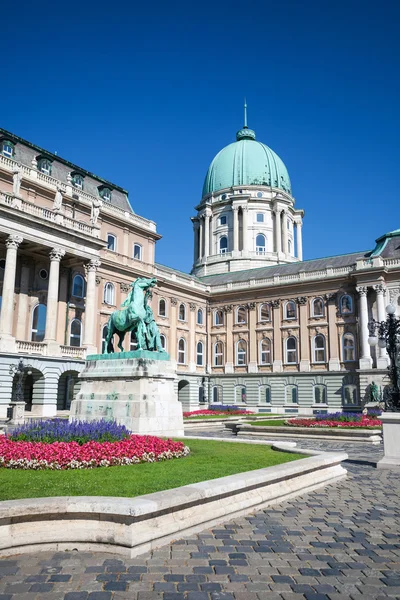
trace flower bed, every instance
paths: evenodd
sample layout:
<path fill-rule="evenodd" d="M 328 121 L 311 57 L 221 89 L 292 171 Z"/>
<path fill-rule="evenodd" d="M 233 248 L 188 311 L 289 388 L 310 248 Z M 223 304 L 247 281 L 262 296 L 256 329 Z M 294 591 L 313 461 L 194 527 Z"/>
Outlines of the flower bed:
<path fill-rule="evenodd" d="M 183 412 L 183 416 L 186 418 L 189 417 L 193 417 L 205 415 L 222 416 L 231 416 L 249 414 L 253 414 L 249 411 L 237 409 L 235 410 L 213 410 L 205 409 L 203 410 L 199 410 L 188 412 Z"/>
<path fill-rule="evenodd" d="M 74 441 L 81 445 L 89 441 L 106 442 L 113 442 L 128 438 L 131 432 L 123 425 L 119 425 L 114 421 L 108 421 L 102 420 L 89 422 L 81 421 L 68 422 L 67 420 L 52 419 L 46 420 L 35 421 L 17 427 L 8 435 L 9 439 L 16 441 L 25 441 L 50 443 L 55 442 L 69 442 Z"/>
<path fill-rule="evenodd" d="M 359 420 L 346 420 L 348 421 L 335 420 L 329 417 L 329 415 L 324 415 L 324 418 L 319 417 L 318 419 L 314 418 L 312 419 L 308 418 L 298 419 L 290 419 L 286 424 L 293 427 L 304 427 L 311 428 L 319 427 L 342 428 L 359 428 L 382 427 L 382 422 L 378 418 L 361 415 Z"/>

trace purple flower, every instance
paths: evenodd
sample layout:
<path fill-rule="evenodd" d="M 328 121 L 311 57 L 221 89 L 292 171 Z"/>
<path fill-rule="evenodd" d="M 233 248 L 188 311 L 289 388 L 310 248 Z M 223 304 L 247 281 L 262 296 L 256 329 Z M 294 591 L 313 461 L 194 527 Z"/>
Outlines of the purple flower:
<path fill-rule="evenodd" d="M 76 421 L 70 422 L 66 420 L 55 419 L 34 421 L 17 427 L 7 437 L 12 440 L 17 441 L 27 441 L 51 443 L 56 441 L 61 442 L 66 442 L 75 441 L 81 445 L 89 441 L 104 442 L 111 442 L 121 440 L 128 437 L 131 433 L 124 425 L 119 425 L 114 421 L 109 421 L 103 420 L 87 422 L 83 421 Z"/>

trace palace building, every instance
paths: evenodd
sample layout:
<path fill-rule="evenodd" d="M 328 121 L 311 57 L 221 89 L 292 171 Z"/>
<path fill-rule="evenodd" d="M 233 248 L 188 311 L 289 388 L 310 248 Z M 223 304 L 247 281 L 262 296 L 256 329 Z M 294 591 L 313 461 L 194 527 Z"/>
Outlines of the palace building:
<path fill-rule="evenodd" d="M 245 125 L 233 141 L 219 152 L 209 165 L 196 215 L 191 217 L 194 233 L 194 260 L 191 275 L 155 262 L 155 245 L 160 236 L 155 223 L 133 212 L 126 190 L 5 130 L 0 129 L 0 419 L 5 419 L 15 395 L 16 379 L 11 367 L 23 358 L 25 410 L 33 416 L 51 416 L 68 408 L 79 387 L 78 373 L 83 369 L 85 355 L 103 351 L 109 315 L 123 303 L 133 278 L 156 276 L 158 283 L 151 302 L 165 348 L 177 365 L 177 392 L 187 410 L 211 403 L 237 404 L 261 412 L 313 414 L 319 412 L 361 408 L 366 401 L 372 380 L 383 388 L 388 382 L 386 349 L 368 346 L 368 321 L 385 319 L 385 306 L 390 302 L 400 305 L 400 229 L 382 236 L 366 251 L 303 261 L 302 246 L 303 209 L 296 208 L 285 163 Z M 125 350 L 136 349 L 136 339 L 126 337 Z"/>

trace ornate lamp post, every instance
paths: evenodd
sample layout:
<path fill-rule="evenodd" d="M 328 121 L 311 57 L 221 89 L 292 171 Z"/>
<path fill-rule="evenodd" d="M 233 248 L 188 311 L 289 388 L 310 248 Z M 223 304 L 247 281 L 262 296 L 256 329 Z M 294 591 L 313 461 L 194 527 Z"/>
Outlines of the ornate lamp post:
<path fill-rule="evenodd" d="M 26 367 L 30 369 L 31 365 L 25 364 L 22 358 L 18 361 L 18 364 L 14 364 L 10 365 L 9 374 L 16 377 L 15 400 L 17 402 L 24 402 L 24 398 L 23 379 Z M 32 371 L 28 371 L 27 374 L 30 375 Z"/>
<path fill-rule="evenodd" d="M 379 322 L 373 319 L 368 325 L 370 336 L 367 341 L 372 347 L 377 345 L 381 348 L 386 348 L 390 359 L 389 372 L 389 376 L 391 384 L 391 390 L 384 396 L 385 410 L 393 412 L 400 412 L 400 391 L 399 386 L 400 380 L 397 362 L 400 351 L 400 319 L 395 317 L 396 307 L 390 304 L 386 307 L 387 317 L 386 321 Z"/>

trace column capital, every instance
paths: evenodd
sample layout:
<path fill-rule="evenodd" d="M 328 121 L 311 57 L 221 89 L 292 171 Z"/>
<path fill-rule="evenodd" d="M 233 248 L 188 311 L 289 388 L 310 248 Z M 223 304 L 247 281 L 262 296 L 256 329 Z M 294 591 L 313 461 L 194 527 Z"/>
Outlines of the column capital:
<path fill-rule="evenodd" d="M 13 248 L 17 249 L 22 242 L 23 241 L 23 237 L 17 234 L 12 234 L 10 235 L 9 235 L 5 242 L 7 249 L 12 248 Z"/>
<path fill-rule="evenodd" d="M 96 272 L 99 267 L 100 267 L 101 263 L 101 261 L 97 259 L 91 259 L 89 262 L 84 265 L 86 271 L 89 272 Z"/>
<path fill-rule="evenodd" d="M 378 284 L 373 286 L 373 289 L 376 291 L 377 295 L 381 295 L 385 294 L 386 290 L 385 286 L 382 284 Z"/>
<path fill-rule="evenodd" d="M 192 222 L 194 230 L 198 230 L 200 226 L 199 221 L 198 219 L 193 219 Z"/>
<path fill-rule="evenodd" d="M 245 205 L 241 205 L 240 207 L 242 210 L 242 212 L 247 212 L 249 210 L 249 206 L 247 204 Z"/>
<path fill-rule="evenodd" d="M 239 210 L 239 205 L 232 205 L 232 209 L 234 212 L 238 212 Z"/>
<path fill-rule="evenodd" d="M 65 254 L 65 249 L 64 249 L 60 247 L 54 247 L 49 253 L 51 262 L 52 261 L 56 261 L 60 262 L 63 257 Z"/>
<path fill-rule="evenodd" d="M 356 290 L 360 296 L 361 297 L 362 297 L 367 295 L 368 287 L 366 286 L 358 286 L 357 285 Z"/>

